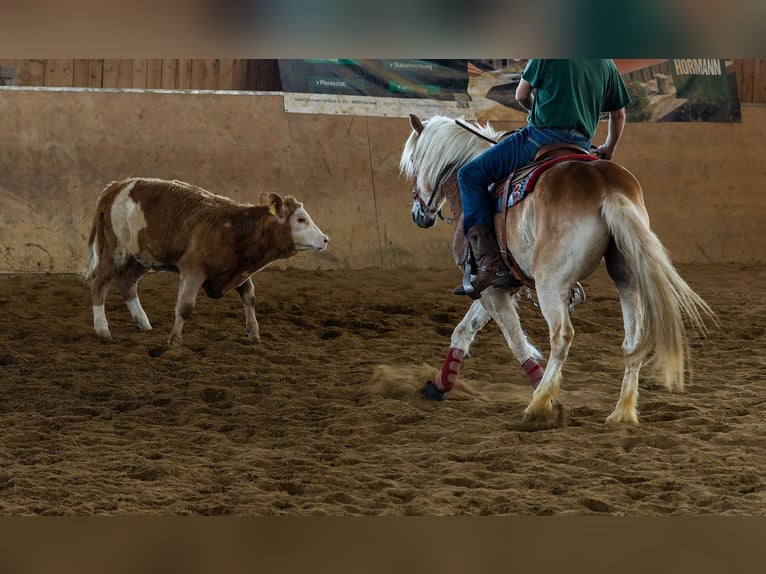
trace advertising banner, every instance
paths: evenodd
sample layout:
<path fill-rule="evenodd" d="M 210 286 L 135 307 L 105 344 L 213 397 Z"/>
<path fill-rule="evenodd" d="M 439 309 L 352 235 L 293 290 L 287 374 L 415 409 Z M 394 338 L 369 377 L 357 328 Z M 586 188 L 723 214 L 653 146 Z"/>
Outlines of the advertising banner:
<path fill-rule="evenodd" d="M 425 117 L 438 114 L 471 119 L 501 121 L 525 121 L 527 114 L 515 100 L 515 90 L 528 60 L 522 59 L 469 60 L 465 59 L 426 60 L 410 59 L 370 60 L 353 59 L 292 59 L 279 61 L 286 112 L 393 117 L 406 117 L 410 112 Z M 733 62 L 721 59 L 656 60 L 614 60 L 631 94 L 632 101 L 628 109 L 628 121 L 640 122 L 663 121 L 691 121 L 736 122 L 741 121 Z"/>

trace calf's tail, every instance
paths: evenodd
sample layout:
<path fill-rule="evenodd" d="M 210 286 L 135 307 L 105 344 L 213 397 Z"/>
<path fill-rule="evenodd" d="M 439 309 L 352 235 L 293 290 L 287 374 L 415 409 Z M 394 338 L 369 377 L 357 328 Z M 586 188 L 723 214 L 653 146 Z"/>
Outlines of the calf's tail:
<path fill-rule="evenodd" d="M 97 233 L 100 222 L 99 214 L 97 212 L 91 229 L 88 242 L 86 259 L 83 266 L 78 274 L 81 279 L 86 282 L 88 281 L 96 268 L 98 264 L 99 260 L 97 239 L 98 233 Z"/>

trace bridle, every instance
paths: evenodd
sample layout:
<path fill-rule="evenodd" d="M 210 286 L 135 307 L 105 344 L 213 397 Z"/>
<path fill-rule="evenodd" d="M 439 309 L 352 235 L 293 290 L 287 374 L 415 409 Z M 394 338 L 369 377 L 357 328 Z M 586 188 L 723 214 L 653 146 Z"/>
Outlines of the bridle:
<path fill-rule="evenodd" d="M 454 170 L 454 164 L 448 164 L 442 171 L 437 178 L 436 184 L 434 187 L 434 191 L 429 197 L 427 202 L 422 199 L 417 192 L 418 188 L 417 183 L 417 169 L 413 177 L 413 184 L 412 193 L 415 203 L 418 204 L 419 215 L 434 213 L 432 208 L 432 204 L 445 177 Z M 483 134 L 472 126 L 458 117 L 455 123 L 472 134 L 494 145 L 497 141 Z M 455 222 L 453 217 L 444 218 L 441 208 L 435 211 L 437 217 L 446 223 L 450 225 Z"/>
<path fill-rule="evenodd" d="M 417 170 L 413 177 L 413 181 L 412 194 L 414 202 L 419 205 L 419 209 L 421 213 L 435 213 L 437 218 L 450 225 L 455 222 L 453 217 L 444 217 L 441 207 L 435 210 L 431 207 L 433 203 L 444 178 L 454 169 L 454 165 L 447 165 L 442 171 L 437 178 L 434 190 L 429 197 L 427 202 L 422 199 L 418 193 L 417 176 Z"/>

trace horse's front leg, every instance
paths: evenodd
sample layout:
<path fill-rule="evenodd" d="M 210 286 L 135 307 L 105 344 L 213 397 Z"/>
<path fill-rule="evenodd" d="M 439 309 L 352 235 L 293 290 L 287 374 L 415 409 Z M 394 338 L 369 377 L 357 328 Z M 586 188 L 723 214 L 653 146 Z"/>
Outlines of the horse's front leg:
<path fill-rule="evenodd" d="M 481 300 L 475 300 L 471 305 L 463 318 L 454 329 L 451 338 L 450 347 L 441 368 L 436 374 L 433 380 L 426 383 L 422 390 L 422 394 L 426 398 L 434 400 L 445 400 L 447 392 L 451 390 L 456 384 L 463 359 L 468 353 L 476 334 L 487 324 L 491 317 L 486 308 L 482 305 Z"/>
<path fill-rule="evenodd" d="M 514 356 L 519 362 L 523 370 L 529 379 L 533 389 L 537 388 L 543 376 L 543 369 L 538 362 L 542 356 L 538 349 L 530 343 L 522 327 L 517 308 L 518 292 L 510 297 L 506 291 L 492 288 L 485 291 L 480 299 L 492 318 L 498 324 L 509 347 Z"/>

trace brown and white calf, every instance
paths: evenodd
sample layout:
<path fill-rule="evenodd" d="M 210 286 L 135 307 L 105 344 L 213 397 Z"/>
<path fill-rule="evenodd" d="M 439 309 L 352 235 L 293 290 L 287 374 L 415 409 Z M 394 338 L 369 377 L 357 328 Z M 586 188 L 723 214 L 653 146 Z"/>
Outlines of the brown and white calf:
<path fill-rule="evenodd" d="M 276 260 L 289 258 L 302 250 L 322 250 L 328 245 L 328 238 L 314 223 L 302 204 L 290 196 L 283 197 L 275 193 L 261 193 L 261 205 L 242 204 L 184 182 L 144 178 L 133 178 L 108 184 L 99 198 L 89 239 L 88 258 L 81 276 L 89 283 L 92 299 L 95 332 L 102 336 L 110 337 L 104 304 L 109 286 L 114 279 L 133 319 L 140 330 L 150 330 L 151 326 L 137 295 L 137 282 L 150 270 L 170 270 L 180 274 L 174 325 L 168 340 L 170 344 L 181 344 L 184 321 L 190 319 L 200 287 L 212 298 L 219 298 L 232 288 L 237 290 L 244 304 L 247 337 L 255 343 L 261 340 L 255 313 L 255 292 L 251 275 Z"/>

